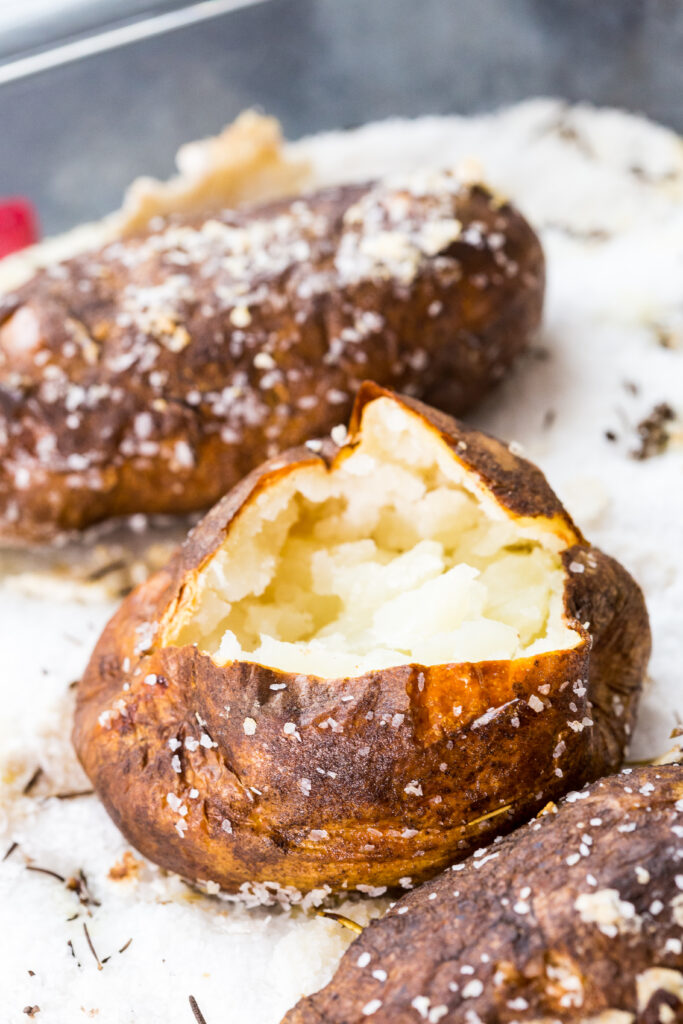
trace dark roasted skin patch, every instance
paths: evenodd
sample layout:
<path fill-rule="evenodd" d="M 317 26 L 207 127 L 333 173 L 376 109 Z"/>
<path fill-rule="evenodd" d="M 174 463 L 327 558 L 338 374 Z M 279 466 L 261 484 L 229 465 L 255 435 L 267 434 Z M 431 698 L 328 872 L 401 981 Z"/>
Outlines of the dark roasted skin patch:
<path fill-rule="evenodd" d="M 609 1009 L 630 1013 L 638 1024 L 683 1020 L 683 904 L 681 844 L 683 825 L 683 766 L 671 765 L 627 770 L 571 795 L 557 808 L 400 899 L 382 920 L 372 922 L 349 948 L 329 986 L 302 1001 L 285 1016 L 283 1024 L 414 1024 L 418 1019 L 457 1024 L 478 1020 L 493 1024 L 551 1021 L 563 1024 L 597 1019 Z"/>

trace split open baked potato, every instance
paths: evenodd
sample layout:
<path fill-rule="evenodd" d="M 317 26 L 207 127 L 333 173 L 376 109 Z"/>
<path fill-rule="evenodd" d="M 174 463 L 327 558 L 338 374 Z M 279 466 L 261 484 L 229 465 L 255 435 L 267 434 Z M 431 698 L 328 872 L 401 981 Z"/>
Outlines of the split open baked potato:
<path fill-rule="evenodd" d="M 378 1024 L 486 1022 L 490 1024 L 579 1024 L 674 1024 L 683 1018 L 683 766 L 671 765 L 628 770 L 570 795 L 560 808 L 543 816 L 400 899 L 381 921 L 374 921 L 349 948 L 329 986 L 302 1001 L 285 1017 L 286 1024 L 359 1024 L 369 1019 Z"/>
<path fill-rule="evenodd" d="M 518 212 L 482 187 L 465 184 L 452 172 L 425 172 L 400 181 L 350 186 L 204 217 L 189 215 L 153 219 L 149 230 L 47 268 L 0 301 L 0 542 L 40 542 L 109 517 L 138 513 L 183 513 L 208 507 L 264 459 L 346 421 L 359 383 L 368 377 L 423 398 L 458 415 L 480 400 L 527 344 L 540 319 L 544 285 L 544 257 L 536 235 Z"/>
<path fill-rule="evenodd" d="M 79 687 L 74 736 L 79 757 L 110 813 L 129 840 L 149 858 L 185 876 L 268 900 L 277 892 L 411 886 L 534 814 L 546 801 L 621 765 L 651 644 L 642 592 L 623 567 L 585 542 L 538 469 L 495 440 L 419 403 L 366 383 L 359 391 L 346 441 L 341 435 L 292 450 L 252 472 L 205 517 L 170 564 L 131 594 L 105 629 Z"/>

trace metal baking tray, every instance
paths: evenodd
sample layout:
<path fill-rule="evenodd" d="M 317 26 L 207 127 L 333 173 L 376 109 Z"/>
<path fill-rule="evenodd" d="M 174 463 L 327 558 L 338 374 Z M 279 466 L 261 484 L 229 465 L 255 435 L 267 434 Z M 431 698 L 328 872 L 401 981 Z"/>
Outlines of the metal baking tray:
<path fill-rule="evenodd" d="M 174 152 L 183 141 L 216 132 L 245 107 L 256 105 L 279 117 L 289 138 L 323 129 L 354 125 L 378 118 L 489 109 L 533 95 L 551 95 L 629 108 L 683 131 L 683 5 L 676 0 L 442 0 L 211 0 L 194 4 L 128 0 L 66 0 L 57 7 L 48 0 L 25 0 L 20 9 L 0 15 L 0 195 L 23 194 L 36 204 L 45 233 L 59 231 L 118 207 L 125 186 L 140 172 L 166 177 L 172 170 Z"/>

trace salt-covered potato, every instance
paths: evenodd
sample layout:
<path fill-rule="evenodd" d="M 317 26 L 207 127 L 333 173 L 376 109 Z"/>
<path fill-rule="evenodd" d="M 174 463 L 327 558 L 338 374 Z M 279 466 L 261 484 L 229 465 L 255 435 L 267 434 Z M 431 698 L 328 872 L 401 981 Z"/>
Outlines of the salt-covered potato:
<path fill-rule="evenodd" d="M 568 796 L 562 806 L 471 857 L 398 901 L 381 921 L 374 921 L 348 949 L 330 985 L 302 1001 L 285 1017 L 283 1024 L 360 1024 L 370 1018 L 374 1024 L 485 1022 L 489 1024 L 674 1024 L 683 1020 L 683 766 L 669 765 L 625 771 Z"/>
<path fill-rule="evenodd" d="M 545 802 L 621 764 L 651 643 L 642 593 L 623 568 L 585 542 L 539 471 L 499 442 L 424 406 L 366 383 L 359 392 L 347 440 L 310 443 L 255 470 L 205 517 L 171 563 L 130 595 L 104 631 L 79 688 L 74 738 L 81 761 L 117 824 L 139 851 L 184 876 L 267 897 L 271 891 L 411 886 L 533 814 Z"/>
<path fill-rule="evenodd" d="M 209 506 L 264 459 L 346 421 L 359 383 L 368 377 L 427 399 L 458 415 L 481 399 L 526 346 L 541 317 L 545 262 L 538 238 L 518 212 L 481 187 L 465 184 L 453 173 L 423 172 L 402 181 L 350 186 L 202 218 L 193 215 L 152 222 L 151 230 L 49 267 L 0 302 L 0 540 L 6 543 L 40 542 L 109 517 L 140 513 L 183 513 Z"/>

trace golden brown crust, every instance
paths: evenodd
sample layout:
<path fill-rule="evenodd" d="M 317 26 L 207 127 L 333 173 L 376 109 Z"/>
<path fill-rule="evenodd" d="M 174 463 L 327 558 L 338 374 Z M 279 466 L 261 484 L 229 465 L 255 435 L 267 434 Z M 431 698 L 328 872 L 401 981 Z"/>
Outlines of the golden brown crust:
<path fill-rule="evenodd" d="M 481 399 L 527 343 L 540 318 L 544 283 L 543 253 L 534 232 L 511 206 L 497 204 L 483 188 L 460 185 L 445 173 L 410 189 L 385 185 L 344 187 L 201 220 L 175 217 L 154 230 L 48 268 L 0 303 L 0 535 L 4 542 L 39 542 L 108 517 L 133 513 L 180 513 L 207 507 L 269 455 L 321 434 L 347 419 L 358 385 L 367 376 L 460 413 Z"/>
<path fill-rule="evenodd" d="M 172 563 L 129 596 L 103 633 L 79 689 L 74 739 L 80 758 L 114 819 L 132 843 L 157 862 L 190 878 L 215 881 L 230 892 L 247 882 L 271 882 L 299 889 L 408 885 L 428 877 L 492 837 L 529 818 L 542 804 L 618 765 L 622 757 L 649 653 L 650 633 L 641 592 L 625 570 L 583 541 L 539 472 L 499 443 L 407 402 L 448 436 L 453 452 L 466 436 L 468 465 L 509 508 L 550 520 L 568 543 L 567 611 L 580 638 L 576 647 L 518 660 L 427 667 L 406 665 L 349 679 L 319 679 L 237 662 L 220 667 L 194 647 L 171 647 L 164 638 L 185 588 L 223 540 L 231 520 L 262 487 L 306 460 L 333 460 L 337 449 L 331 444 L 318 457 L 303 447 L 257 469 L 219 503 L 194 530 Z M 362 388 L 349 442 L 360 424 L 359 411 L 370 395 L 389 394 Z"/>
<path fill-rule="evenodd" d="M 284 1019 L 289 1024 L 357 1024 L 370 1018 L 377 1024 L 414 1024 L 418 1020 L 460 1022 L 479 1020 L 493 1024 L 600 1021 L 606 1024 L 683 1020 L 683 884 L 680 837 L 683 831 L 683 766 L 640 768 L 600 781 L 567 800 L 557 812 L 546 815 L 417 890 L 403 897 L 382 920 L 373 922 L 349 948 L 329 986 L 299 1003 Z M 625 1012 L 626 1017 L 609 1016 L 609 1010 Z"/>

